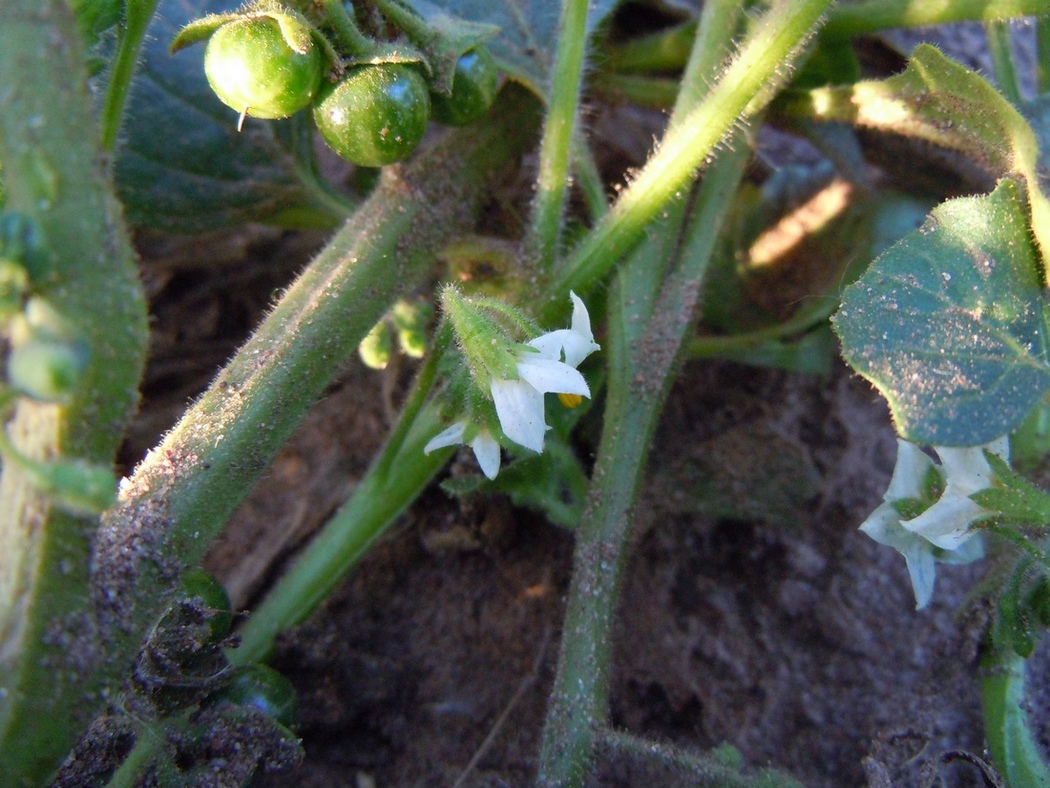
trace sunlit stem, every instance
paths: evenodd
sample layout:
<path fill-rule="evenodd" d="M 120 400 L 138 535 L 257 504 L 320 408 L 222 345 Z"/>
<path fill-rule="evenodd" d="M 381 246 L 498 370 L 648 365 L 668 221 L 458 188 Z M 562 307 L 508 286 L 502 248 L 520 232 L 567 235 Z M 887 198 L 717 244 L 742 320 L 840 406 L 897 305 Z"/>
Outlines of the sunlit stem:
<path fill-rule="evenodd" d="M 563 294 L 571 289 L 581 293 L 605 276 L 618 260 L 640 241 L 649 222 L 662 211 L 671 199 L 688 185 L 692 177 L 732 127 L 761 108 L 755 100 L 784 74 L 784 65 L 809 34 L 829 4 L 829 0 L 794 0 L 780 5 L 766 16 L 745 43 L 741 51 L 698 107 L 687 114 L 676 130 L 668 134 L 634 181 L 622 194 L 608 213 L 555 271 L 547 289 L 548 301 L 541 313 L 542 322 L 553 323 L 563 309 Z"/>
<path fill-rule="evenodd" d="M 983 22 L 1043 14 L 1047 11 L 1045 0 L 953 0 L 949 2 L 929 2 L 925 0 L 865 0 L 861 2 L 837 4 L 831 11 L 822 36 L 847 38 L 892 28 L 924 26 L 970 21 Z"/>

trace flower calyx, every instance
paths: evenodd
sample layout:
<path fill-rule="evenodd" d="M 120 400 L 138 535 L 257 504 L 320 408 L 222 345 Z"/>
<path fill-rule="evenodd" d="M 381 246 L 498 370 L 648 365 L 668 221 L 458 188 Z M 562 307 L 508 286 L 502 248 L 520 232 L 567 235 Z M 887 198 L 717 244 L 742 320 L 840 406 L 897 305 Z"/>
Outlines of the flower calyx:
<path fill-rule="evenodd" d="M 570 328 L 540 334 L 526 317 L 513 308 L 493 299 L 464 297 L 451 285 L 442 294 L 443 311 L 453 327 L 481 400 L 490 400 L 503 435 L 511 442 L 536 452 L 543 452 L 545 432 L 550 428 L 545 422 L 544 397 L 545 393 L 557 393 L 568 407 L 573 407 L 590 394 L 589 385 L 576 367 L 600 346 L 595 342 L 587 310 L 581 299 L 572 292 L 573 314 Z M 460 443 L 471 445 L 486 476 L 494 479 L 499 467 L 499 444 L 489 426 L 475 424 L 473 418 L 457 422 L 430 441 L 425 448 L 427 452 Z M 523 343 L 515 341 L 512 334 L 534 334 L 533 338 Z"/>

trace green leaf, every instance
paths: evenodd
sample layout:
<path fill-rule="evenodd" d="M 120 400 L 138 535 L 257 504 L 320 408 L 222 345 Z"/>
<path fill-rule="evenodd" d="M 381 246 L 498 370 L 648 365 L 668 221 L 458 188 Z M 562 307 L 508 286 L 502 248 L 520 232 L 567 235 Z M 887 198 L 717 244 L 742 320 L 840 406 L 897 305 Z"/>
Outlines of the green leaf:
<path fill-rule="evenodd" d="M 237 114 L 222 104 L 212 92 L 205 77 L 201 50 L 191 49 L 169 54 L 168 47 L 184 24 L 208 11 L 220 13 L 237 4 L 235 0 L 211 0 L 205 3 L 188 0 L 165 0 L 153 21 L 142 54 L 142 67 L 133 85 L 116 166 L 118 188 L 132 223 L 180 233 L 199 233 L 252 220 L 284 226 L 333 226 L 348 214 L 351 206 L 325 184 L 316 171 L 312 150 L 312 128 L 305 113 L 280 122 L 247 119 L 243 132 L 237 133 Z"/>
<path fill-rule="evenodd" d="M 889 79 L 815 90 L 803 95 L 786 95 L 780 106 L 787 115 L 848 122 L 861 126 L 920 139 L 964 153 L 996 177 L 1015 175 L 1025 183 L 1032 230 L 1045 258 L 1050 258 L 1050 204 L 1041 181 L 1039 147 L 1036 135 L 1023 115 L 981 76 L 943 55 L 931 45 L 922 44 L 914 50 L 906 71 Z"/>
<path fill-rule="evenodd" d="M 858 282 L 845 290 L 841 308 L 833 319 L 847 361 L 878 388 L 888 401 L 901 436 L 914 442 L 945 446 L 982 444 L 1006 433 L 1019 423 L 1050 385 L 1047 318 L 1035 251 L 1016 184 L 1004 179 L 990 196 L 952 200 L 936 208 L 925 225 L 883 254 Z"/>
<path fill-rule="evenodd" d="M 501 31 L 487 43 L 501 70 L 513 79 L 523 84 L 538 96 L 547 96 L 546 83 L 556 44 L 561 4 L 544 0 L 441 0 L 435 3 L 424 0 L 406 0 L 420 15 L 430 19 L 424 11 L 425 7 L 441 7 L 451 16 L 470 22 L 497 26 Z M 617 5 L 617 0 L 594 0 L 589 5 L 588 32 L 593 32 L 594 28 Z"/>

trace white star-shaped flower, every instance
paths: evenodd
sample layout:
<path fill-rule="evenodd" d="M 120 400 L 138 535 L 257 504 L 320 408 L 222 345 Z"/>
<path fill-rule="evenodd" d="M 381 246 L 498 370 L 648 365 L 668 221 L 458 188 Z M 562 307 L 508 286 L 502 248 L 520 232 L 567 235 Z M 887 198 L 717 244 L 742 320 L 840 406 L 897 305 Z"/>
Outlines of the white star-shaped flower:
<path fill-rule="evenodd" d="M 424 453 L 429 454 L 438 449 L 460 444 L 468 443 L 473 450 L 479 465 L 484 473 L 490 480 L 495 479 L 499 471 L 501 459 L 499 443 L 495 440 L 487 429 L 481 427 L 468 441 L 464 439 L 470 425 L 465 421 L 461 421 L 454 424 L 430 440 L 424 448 Z"/>
<path fill-rule="evenodd" d="M 975 521 L 988 516 L 989 512 L 970 499 L 969 495 L 992 486 L 992 472 L 984 455 L 985 449 L 1005 459 L 1008 455 L 1009 445 L 1007 436 L 1003 436 L 989 443 L 979 446 L 958 448 L 934 447 L 942 464 L 942 470 L 946 479 L 946 488 L 940 499 L 918 517 L 902 522 L 904 528 L 923 537 L 944 550 L 954 551 L 975 534 L 970 527 Z"/>
<path fill-rule="evenodd" d="M 973 493 L 992 486 L 992 474 L 982 451 L 986 449 L 1005 458 L 1009 441 L 1005 436 L 982 446 L 960 448 L 934 447 L 942 463 L 940 470 L 946 478 L 946 487 L 939 500 L 915 518 L 903 521 L 893 503 L 906 499 L 920 499 L 924 496 L 923 483 L 930 469 L 938 466 L 914 444 L 898 439 L 898 455 L 893 475 L 882 503 L 859 528 L 877 542 L 895 549 L 905 557 L 918 609 L 926 607 L 932 597 L 937 563 L 964 564 L 983 558 L 983 543 L 978 532 L 970 526 L 990 513 L 968 498 Z"/>
<path fill-rule="evenodd" d="M 542 452 L 545 433 L 549 428 L 545 421 L 543 395 L 553 393 L 590 397 L 589 386 L 576 368 L 585 358 L 601 346 L 595 343 L 587 310 L 581 299 L 574 293 L 570 293 L 574 309 L 570 328 L 553 331 L 533 339 L 518 351 L 517 366 L 518 380 L 492 379 L 490 391 L 503 432 L 509 440 L 537 452 Z"/>

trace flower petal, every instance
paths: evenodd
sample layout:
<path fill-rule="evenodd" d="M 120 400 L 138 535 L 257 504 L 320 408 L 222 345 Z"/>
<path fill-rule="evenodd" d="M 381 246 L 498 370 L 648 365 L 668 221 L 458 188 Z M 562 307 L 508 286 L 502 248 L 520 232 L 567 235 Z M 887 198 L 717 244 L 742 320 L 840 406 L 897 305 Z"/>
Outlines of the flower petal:
<path fill-rule="evenodd" d="M 592 353 L 601 348 L 592 340 L 572 330 L 566 329 L 561 329 L 539 336 L 526 344 L 540 351 L 540 356 L 547 359 L 562 361 L 575 368 Z"/>
<path fill-rule="evenodd" d="M 589 317 L 588 311 L 583 301 L 572 291 L 570 291 L 570 298 L 573 304 L 573 312 L 571 322 L 571 330 L 580 335 L 592 343 L 594 339 Z M 598 349 L 597 344 L 594 349 Z"/>
<path fill-rule="evenodd" d="M 921 498 L 923 494 L 923 484 L 929 469 L 935 464 L 916 444 L 897 438 L 898 450 L 896 462 L 889 486 L 884 496 L 884 500 L 891 501 L 909 498 Z"/>
<path fill-rule="evenodd" d="M 496 478 L 500 467 L 500 448 L 499 444 L 486 429 L 482 429 L 470 444 L 480 467 L 485 475 L 491 480 Z"/>
<path fill-rule="evenodd" d="M 991 514 L 968 498 L 957 493 L 950 484 L 941 499 L 920 515 L 910 520 L 901 521 L 901 525 L 909 531 L 923 537 L 938 547 L 947 550 L 955 550 L 977 533 L 970 529 L 974 521 Z"/>
<path fill-rule="evenodd" d="M 537 358 L 535 354 L 526 351 L 520 355 L 517 370 L 521 379 L 541 393 L 554 393 L 575 394 L 590 397 L 589 388 L 581 373 L 566 363 L 542 358 Z"/>
<path fill-rule="evenodd" d="M 905 558 L 908 571 L 916 601 L 916 609 L 920 610 L 926 607 L 932 598 L 936 571 L 936 561 L 928 545 L 916 545 L 902 552 Z"/>
<path fill-rule="evenodd" d="M 438 449 L 463 443 L 464 434 L 467 424 L 464 420 L 453 424 L 433 438 L 424 446 L 424 454 L 429 454 Z"/>
<path fill-rule="evenodd" d="M 538 452 L 542 452 L 544 435 L 548 428 L 544 418 L 543 394 L 537 389 L 524 380 L 493 380 L 490 389 L 497 414 L 504 433 L 508 439 L 520 445 Z"/>

